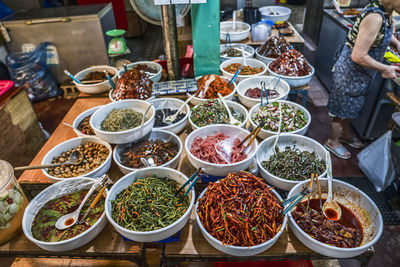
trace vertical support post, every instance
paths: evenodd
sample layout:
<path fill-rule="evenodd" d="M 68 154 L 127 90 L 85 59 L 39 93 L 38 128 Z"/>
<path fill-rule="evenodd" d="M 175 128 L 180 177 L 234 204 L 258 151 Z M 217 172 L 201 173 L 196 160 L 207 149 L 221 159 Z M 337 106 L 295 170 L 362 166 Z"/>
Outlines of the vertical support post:
<path fill-rule="evenodd" d="M 164 40 L 164 46 L 167 60 L 168 76 L 168 80 L 180 80 L 181 76 L 179 61 L 178 46 L 177 35 L 176 16 L 175 9 L 175 5 L 161 5 L 162 17 L 162 25 Z"/>
<path fill-rule="evenodd" d="M 219 74 L 220 58 L 220 0 L 207 0 L 207 3 L 199 4 L 191 4 L 192 31 L 194 55 L 194 67 L 195 77 L 207 74 Z"/>

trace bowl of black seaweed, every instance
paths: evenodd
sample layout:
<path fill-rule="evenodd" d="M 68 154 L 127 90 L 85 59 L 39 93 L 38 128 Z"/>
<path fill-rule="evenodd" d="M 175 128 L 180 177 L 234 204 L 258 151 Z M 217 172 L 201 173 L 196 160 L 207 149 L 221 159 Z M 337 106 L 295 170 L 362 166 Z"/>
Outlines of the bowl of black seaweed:
<path fill-rule="evenodd" d="M 26 208 L 23 218 L 22 223 L 23 232 L 27 238 L 41 248 L 50 251 L 60 252 L 72 250 L 82 246 L 88 243 L 99 235 L 107 223 L 107 219 L 105 213 L 105 200 L 108 190 L 106 190 L 94 207 L 90 210 L 88 215 L 82 223 L 76 224 L 64 230 L 60 230 L 55 227 L 55 224 L 58 219 L 74 210 L 78 207 L 88 191 L 96 180 L 89 178 L 80 177 L 76 178 L 70 178 L 52 185 L 48 187 L 37 195 Z M 97 193 L 91 195 L 80 213 L 79 220 L 81 220 L 90 205 L 96 197 Z"/>
<path fill-rule="evenodd" d="M 311 174 L 317 175 L 320 177 L 326 176 L 326 167 L 325 160 L 327 151 L 321 144 L 311 138 L 300 135 L 284 133 L 280 135 L 275 153 L 273 148 L 276 136 L 272 136 L 266 139 L 261 143 L 256 155 L 258 167 L 262 176 L 270 185 L 283 190 L 289 191 L 296 185 L 305 180 L 310 179 Z"/>
<path fill-rule="evenodd" d="M 148 101 L 152 103 L 156 111 L 155 116 L 154 128 L 156 129 L 168 131 L 172 132 L 176 134 L 180 132 L 185 128 L 188 121 L 190 108 L 185 102 L 179 99 L 175 98 L 159 98 Z M 168 116 L 172 116 L 178 112 L 182 105 L 184 105 L 180 112 L 172 122 L 164 121 Z"/>

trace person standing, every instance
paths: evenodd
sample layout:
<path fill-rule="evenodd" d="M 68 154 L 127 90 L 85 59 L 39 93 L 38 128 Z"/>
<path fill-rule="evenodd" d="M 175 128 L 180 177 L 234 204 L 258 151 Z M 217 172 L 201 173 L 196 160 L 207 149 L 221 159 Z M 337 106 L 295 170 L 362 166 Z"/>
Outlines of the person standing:
<path fill-rule="evenodd" d="M 351 153 L 342 145 L 345 144 L 354 148 L 360 148 L 363 146 L 360 140 L 355 137 L 351 132 L 350 125 L 352 119 L 358 118 L 366 101 L 369 85 L 378 71 L 385 79 L 395 79 L 400 75 L 398 67 L 381 63 L 387 48 L 390 44 L 400 52 L 400 43 L 393 35 L 393 30 L 392 15 L 393 11 L 400 12 L 400 0 L 373 0 L 366 6 L 356 20 L 352 28 L 348 34 L 345 43 L 335 64 L 333 70 L 333 88 L 329 95 L 328 109 L 332 119 L 329 139 L 324 144 L 325 148 L 337 156 L 344 159 L 350 159 Z"/>

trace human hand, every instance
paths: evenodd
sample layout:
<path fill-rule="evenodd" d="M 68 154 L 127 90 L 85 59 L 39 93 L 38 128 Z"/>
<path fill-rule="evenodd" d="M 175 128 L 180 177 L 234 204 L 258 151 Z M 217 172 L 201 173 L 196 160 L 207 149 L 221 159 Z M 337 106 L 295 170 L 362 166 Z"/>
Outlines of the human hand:
<path fill-rule="evenodd" d="M 382 78 L 389 79 L 396 79 L 400 74 L 400 66 L 396 65 L 388 65 L 381 74 L 382 76 Z"/>

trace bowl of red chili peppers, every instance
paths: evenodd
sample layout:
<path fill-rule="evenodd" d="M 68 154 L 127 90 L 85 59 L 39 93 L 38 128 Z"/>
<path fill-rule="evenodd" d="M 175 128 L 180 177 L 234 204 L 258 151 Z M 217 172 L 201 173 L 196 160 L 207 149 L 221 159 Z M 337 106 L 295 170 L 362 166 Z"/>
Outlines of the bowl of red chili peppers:
<path fill-rule="evenodd" d="M 183 147 L 182 142 L 178 136 L 171 132 L 163 130 L 153 129 L 149 136 L 133 143 L 124 144 L 120 144 L 115 147 L 113 153 L 113 159 L 123 174 L 127 174 L 142 168 L 146 167 L 142 161 L 141 158 L 145 159 L 152 165 L 164 167 L 176 168 L 178 166 Z"/>
<path fill-rule="evenodd" d="M 272 246 L 278 239 L 286 227 L 287 220 L 287 216 L 283 215 L 282 199 L 277 192 L 267 185 L 263 179 L 255 176 L 249 172 L 241 171 L 237 173 L 229 173 L 226 178 L 222 179 L 215 183 L 210 183 L 206 189 L 201 193 L 196 204 L 196 222 L 206 240 L 215 248 L 224 253 L 236 256 L 252 256 L 263 252 Z"/>
<path fill-rule="evenodd" d="M 211 99 L 219 99 L 218 92 L 226 100 L 232 100 L 236 92 L 236 83 L 229 85 L 229 78 L 218 75 L 212 74 L 208 75 L 204 75 L 200 77 L 196 77 L 197 85 L 198 88 L 190 102 L 193 105 L 197 105 L 206 102 Z"/>
<path fill-rule="evenodd" d="M 236 80 L 238 83 L 243 80 L 247 78 L 256 76 L 260 76 L 265 74 L 267 70 L 266 64 L 261 61 L 256 59 L 246 58 L 245 61 L 245 66 L 242 58 L 233 58 L 225 61 L 220 64 L 220 70 L 225 77 L 231 79 L 239 68 L 242 67 L 242 69 Z"/>
<path fill-rule="evenodd" d="M 341 206 L 342 215 L 339 220 L 334 221 L 326 218 L 321 211 L 321 207 L 324 203 L 327 197 L 327 178 L 321 178 L 319 181 L 322 193 L 320 203 L 316 187 L 314 182 L 312 191 L 309 201 L 306 196 L 288 215 L 289 225 L 296 237 L 306 246 L 316 252 L 329 257 L 338 258 L 351 258 L 361 254 L 371 247 L 378 241 L 382 234 L 384 225 L 381 213 L 377 206 L 371 198 L 361 190 L 354 186 L 339 180 L 333 179 L 333 190 L 334 200 Z M 305 187 L 309 186 L 310 180 L 306 180 L 293 187 L 287 198 L 291 197 L 302 191 Z"/>

